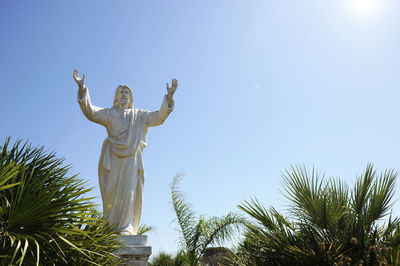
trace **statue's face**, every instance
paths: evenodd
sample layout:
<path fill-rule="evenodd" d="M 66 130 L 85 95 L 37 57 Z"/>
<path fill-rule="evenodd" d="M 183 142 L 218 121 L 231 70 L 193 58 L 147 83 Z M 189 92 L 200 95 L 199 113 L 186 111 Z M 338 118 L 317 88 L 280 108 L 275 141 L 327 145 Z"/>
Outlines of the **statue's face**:
<path fill-rule="evenodd" d="M 118 93 L 117 98 L 118 105 L 128 105 L 130 100 L 130 93 L 128 88 L 121 88 Z"/>

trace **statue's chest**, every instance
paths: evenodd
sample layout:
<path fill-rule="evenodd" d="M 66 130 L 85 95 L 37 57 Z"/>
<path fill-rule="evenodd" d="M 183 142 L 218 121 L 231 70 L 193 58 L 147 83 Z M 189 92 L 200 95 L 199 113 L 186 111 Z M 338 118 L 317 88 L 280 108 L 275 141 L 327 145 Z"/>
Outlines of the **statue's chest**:
<path fill-rule="evenodd" d="M 132 112 L 128 110 L 112 110 L 111 114 L 110 115 L 110 125 L 113 132 L 118 133 L 116 134 L 121 133 L 125 131 L 129 128 L 130 124 L 132 121 Z"/>

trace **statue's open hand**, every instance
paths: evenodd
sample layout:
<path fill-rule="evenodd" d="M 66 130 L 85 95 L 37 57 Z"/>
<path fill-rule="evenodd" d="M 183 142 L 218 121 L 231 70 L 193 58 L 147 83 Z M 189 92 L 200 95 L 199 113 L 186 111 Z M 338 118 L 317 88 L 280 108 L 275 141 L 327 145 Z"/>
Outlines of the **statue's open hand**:
<path fill-rule="evenodd" d="M 171 99 L 176 90 L 178 85 L 178 81 L 176 79 L 172 79 L 171 86 L 170 88 L 168 82 L 167 85 L 167 89 L 168 95 Z"/>
<path fill-rule="evenodd" d="M 85 74 L 83 74 L 82 78 L 79 77 L 78 70 L 74 69 L 74 71 L 73 75 L 74 79 L 79 87 L 84 87 L 85 83 L 84 85 L 85 79 Z"/>
<path fill-rule="evenodd" d="M 74 69 L 74 71 L 73 76 L 75 81 L 79 87 L 79 96 L 82 97 L 84 93 L 85 81 L 85 74 L 83 74 L 82 78 L 79 77 L 78 70 Z"/>

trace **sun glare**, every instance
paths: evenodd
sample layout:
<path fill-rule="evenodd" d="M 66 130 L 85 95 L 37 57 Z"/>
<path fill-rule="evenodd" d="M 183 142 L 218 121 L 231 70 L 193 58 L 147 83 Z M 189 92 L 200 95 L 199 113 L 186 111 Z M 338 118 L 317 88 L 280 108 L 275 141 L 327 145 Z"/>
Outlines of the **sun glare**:
<path fill-rule="evenodd" d="M 357 19 L 366 20 L 374 19 L 378 17 L 380 13 L 381 9 L 380 0 L 351 0 L 347 2 L 350 4 L 350 9 L 352 13 Z"/>

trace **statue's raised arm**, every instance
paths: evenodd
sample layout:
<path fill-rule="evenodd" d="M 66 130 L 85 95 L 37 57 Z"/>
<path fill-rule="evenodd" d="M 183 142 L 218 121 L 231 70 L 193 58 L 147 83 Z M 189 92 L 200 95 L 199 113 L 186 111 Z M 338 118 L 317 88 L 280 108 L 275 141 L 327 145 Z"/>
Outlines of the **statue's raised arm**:
<path fill-rule="evenodd" d="M 149 112 L 146 123 L 148 127 L 158 126 L 159 125 L 163 123 L 171 112 L 173 111 L 174 107 L 174 101 L 173 96 L 176 90 L 178 85 L 178 81 L 176 79 L 172 79 L 171 86 L 170 88 L 168 82 L 166 86 L 167 88 L 167 93 L 164 97 L 163 101 L 159 110 L 157 111 Z"/>
<path fill-rule="evenodd" d="M 79 88 L 78 91 L 78 102 L 83 113 L 87 118 L 89 120 L 96 123 L 106 126 L 109 120 L 106 109 L 92 105 L 90 98 L 88 89 L 85 84 L 85 74 L 83 74 L 82 78 L 80 78 L 77 70 L 75 68 L 73 75 L 74 79 L 77 84 Z"/>

